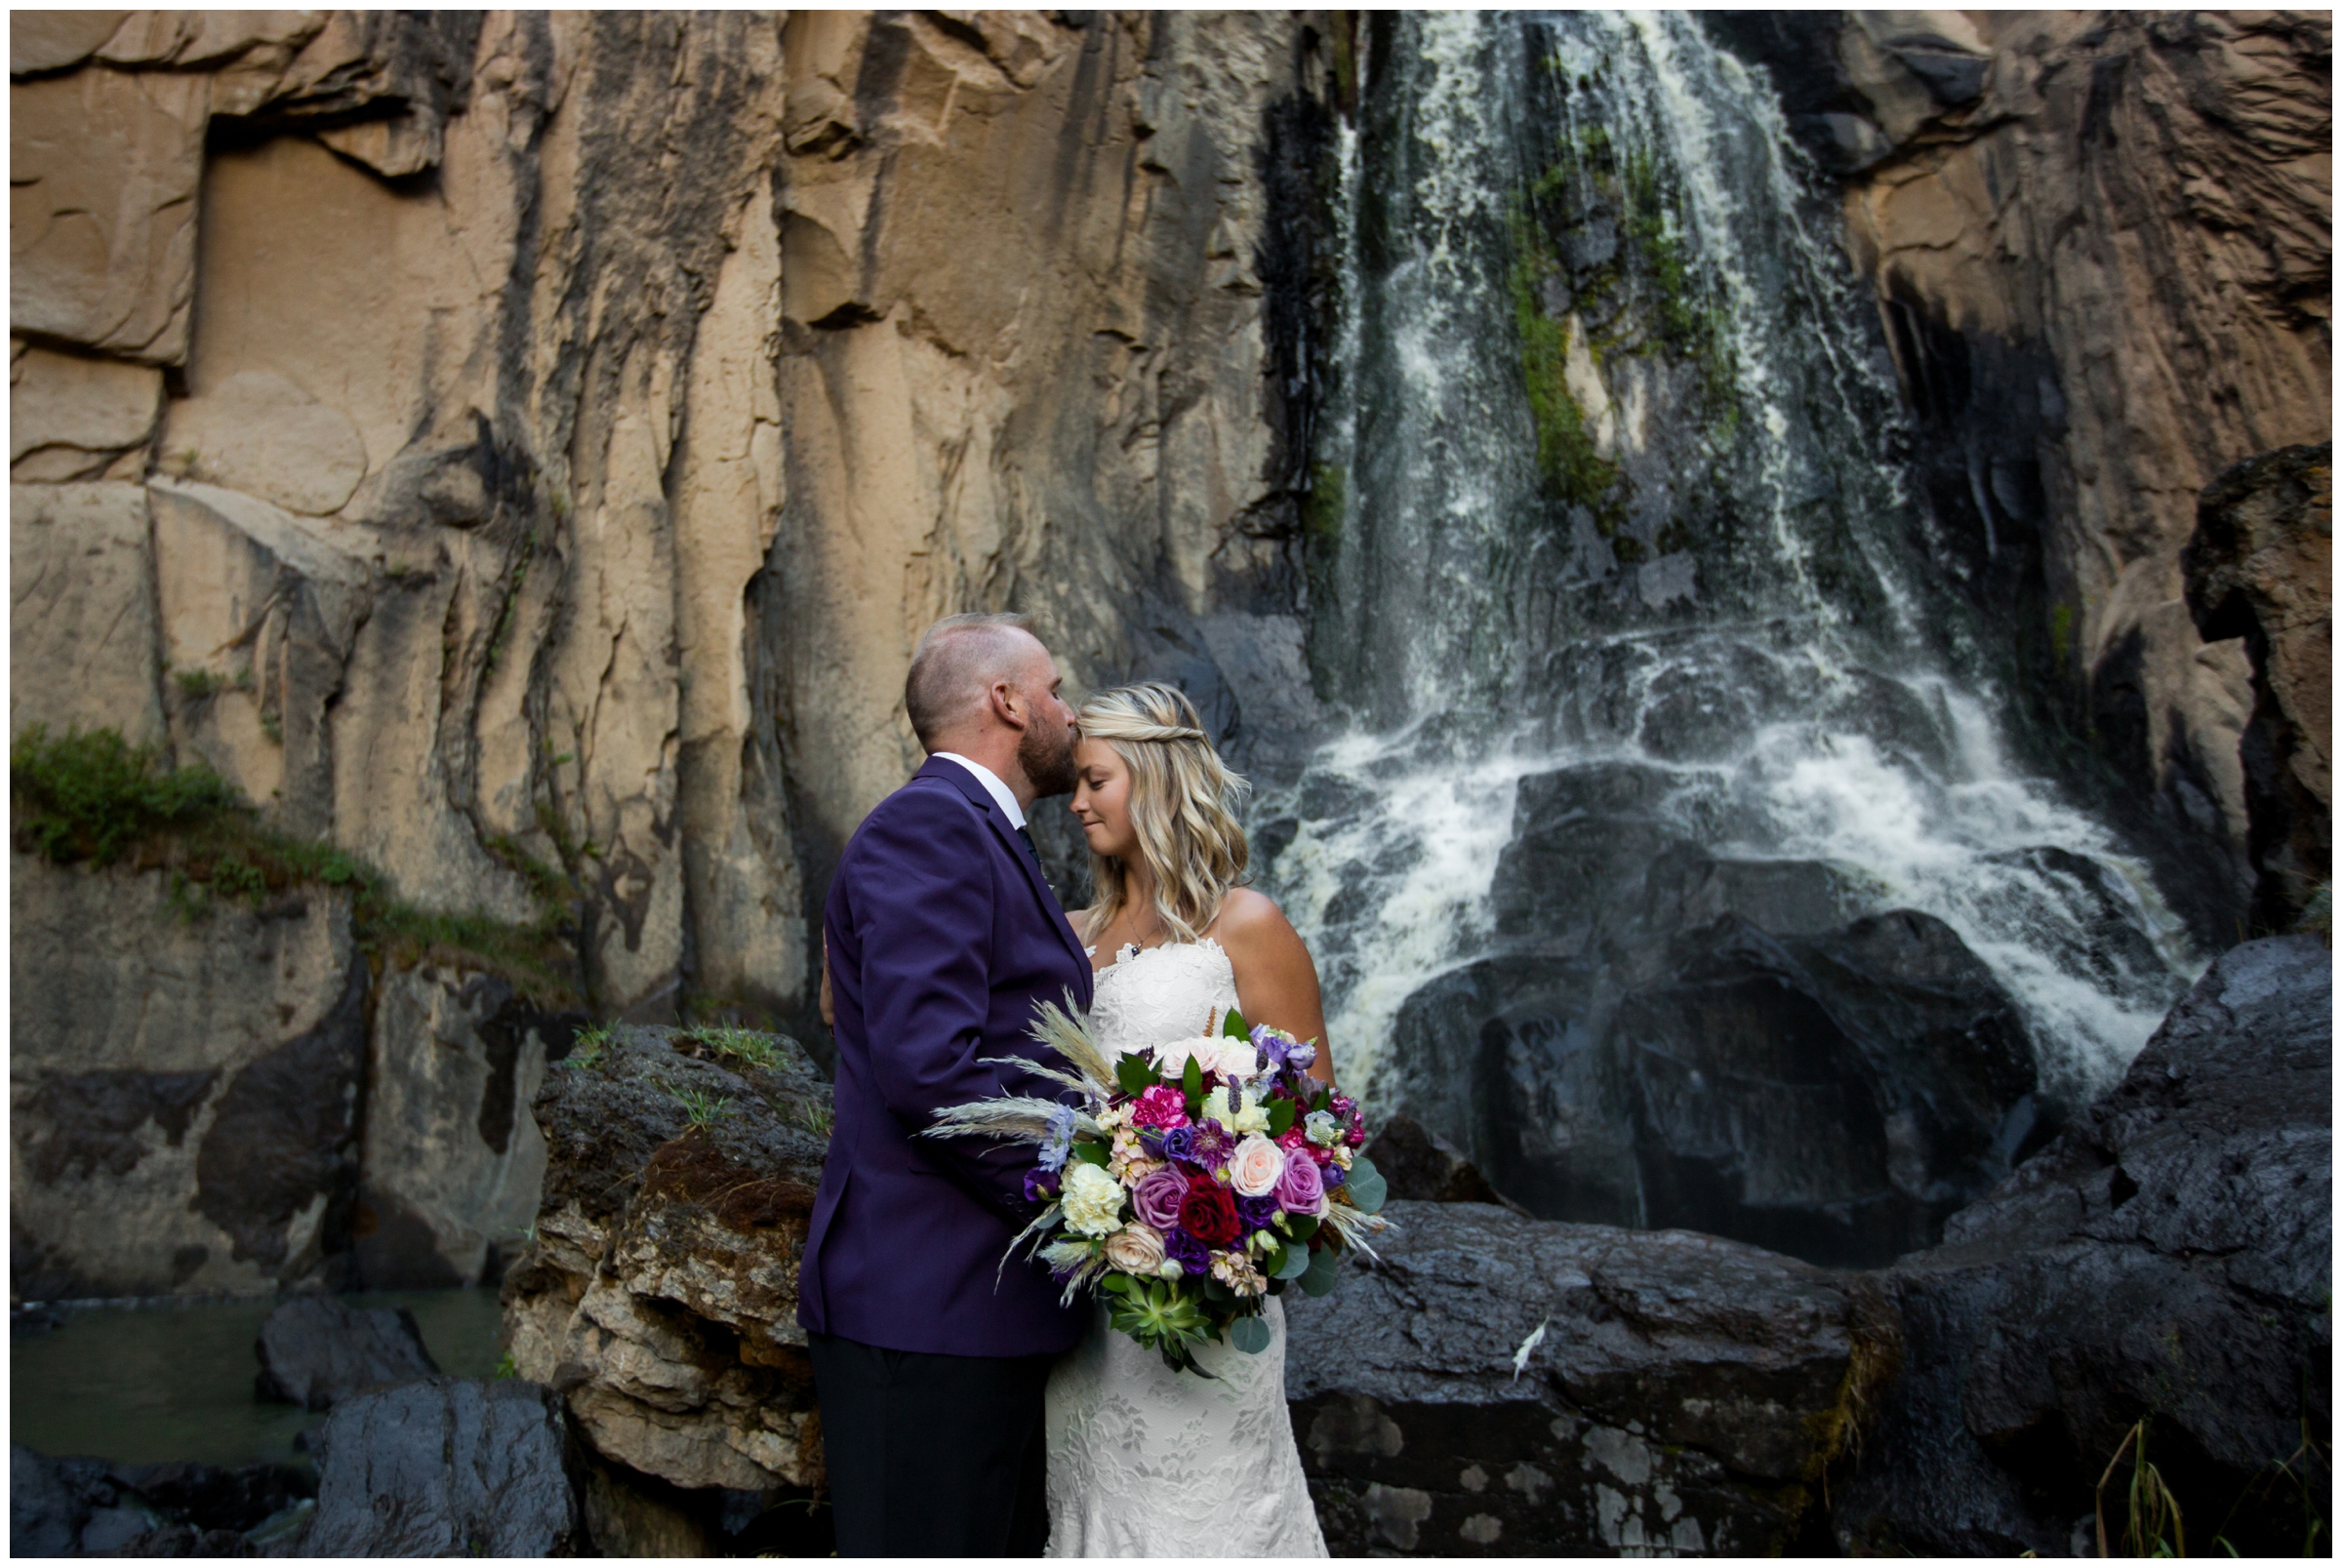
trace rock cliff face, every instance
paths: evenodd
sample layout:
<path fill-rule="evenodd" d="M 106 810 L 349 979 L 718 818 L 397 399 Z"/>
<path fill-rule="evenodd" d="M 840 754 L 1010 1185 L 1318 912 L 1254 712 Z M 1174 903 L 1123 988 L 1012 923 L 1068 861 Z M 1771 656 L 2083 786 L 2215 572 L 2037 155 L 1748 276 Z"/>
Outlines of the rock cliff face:
<path fill-rule="evenodd" d="M 917 760 L 896 695 L 914 638 L 935 616 L 975 607 L 1030 611 L 1079 684 L 1176 669 L 1224 708 L 1297 664 L 1285 402 L 1264 308 L 1272 111 L 1315 65 L 1284 15 L 55 13 L 12 28 L 12 730 L 103 726 L 222 773 L 279 829 L 364 857 L 424 910 L 567 926 L 579 998 L 598 1017 L 810 1016 L 808 919 L 843 837 Z M 74 1292 L 216 1288 L 314 1274 L 322 1248 L 374 1283 L 432 1283 L 491 1274 L 535 1202 L 530 1092 L 575 1024 L 544 1025 L 478 964 L 409 973 L 325 951 L 328 899 L 262 928 L 320 947 L 300 978 L 237 978 L 182 1016 L 75 1006 L 102 954 L 178 942 L 230 962 L 261 951 L 238 930 L 158 926 L 159 878 L 75 878 L 19 864 L 14 1071 L 19 1250 Z M 334 1036 L 335 1106 L 294 1160 L 337 1195 L 315 1214 L 268 1196 L 264 1241 L 184 1212 L 218 1120 L 239 1070 L 339 1006 L 346 972 L 366 1020 Z M 151 1187 L 138 1259 L 69 1259 L 68 1219 L 118 1201 L 127 1183 Z M 277 1025 L 217 1027 L 210 1011 L 275 1007 Z M 73 1153 L 94 1116 L 113 1153 Z"/>
<path fill-rule="evenodd" d="M 2239 741 L 2252 707 L 2248 666 L 2235 632 L 2198 632 L 2184 599 L 2179 556 L 2195 526 L 2198 493 L 2236 462 L 2282 445 L 2324 440 L 2330 423 L 2330 19 L 2322 13 L 1895 12 L 1748 15 L 1719 24 L 1738 48 L 1772 70 L 1795 128 L 1843 182 L 1847 239 L 1859 268 L 1874 281 L 1916 427 L 1922 492 L 1940 531 L 1968 557 L 1967 589 L 2008 617 L 2038 713 L 2083 741 L 2199 886 L 2180 895 L 2204 941 L 2231 942 L 2254 882 Z"/>

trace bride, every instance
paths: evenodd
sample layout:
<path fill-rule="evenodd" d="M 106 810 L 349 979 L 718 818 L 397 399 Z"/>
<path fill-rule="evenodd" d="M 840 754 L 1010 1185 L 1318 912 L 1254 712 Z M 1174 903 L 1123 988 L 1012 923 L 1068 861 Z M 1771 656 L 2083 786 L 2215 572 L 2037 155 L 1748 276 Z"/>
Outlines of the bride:
<path fill-rule="evenodd" d="M 1249 854 L 1235 812 L 1245 785 L 1218 757 L 1187 697 L 1168 685 L 1145 683 L 1097 694 L 1079 709 L 1073 810 L 1090 847 L 1098 903 L 1071 917 L 1096 970 L 1093 1033 L 1108 1053 L 1144 1052 L 1173 1040 L 1218 1032 L 1228 1009 L 1320 1045 L 1311 1073 L 1331 1084 L 1317 976 L 1308 949 L 1271 899 L 1239 885 Z M 1049 1553 L 1054 1556 L 1325 1556 L 1283 1394 L 1285 1333 L 1280 1302 L 1270 1298 L 1265 1315 L 1272 1336 L 1266 1351 L 1248 1355 L 1222 1340 L 1195 1349 L 1208 1378 L 1168 1369 L 1159 1354 L 1108 1328 L 1101 1306 L 1086 1340 L 1055 1368 L 1046 1392 Z"/>

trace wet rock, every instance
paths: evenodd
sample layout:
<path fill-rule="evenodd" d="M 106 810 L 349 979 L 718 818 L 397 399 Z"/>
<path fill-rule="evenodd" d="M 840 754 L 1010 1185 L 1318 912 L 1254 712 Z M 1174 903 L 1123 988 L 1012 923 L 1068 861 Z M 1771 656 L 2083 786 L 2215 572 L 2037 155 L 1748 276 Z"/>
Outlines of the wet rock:
<path fill-rule="evenodd" d="M 310 1556 L 547 1556 L 579 1554 L 586 1541 L 573 1468 L 577 1463 L 558 1394 L 529 1382 L 430 1378 L 353 1396 L 339 1403 L 325 1426 L 315 1514 L 301 1545 Z"/>
<path fill-rule="evenodd" d="M 1603 959 L 1518 949 L 1472 964 L 1425 986 L 1400 1011 L 1393 1101 L 1457 1147 L 1499 1189 L 1545 1217 L 1638 1226 L 1699 1228 L 1831 1265 L 1876 1265 L 1937 1239 L 1945 1218 L 2006 1175 L 2014 1158 L 2051 1131 L 2025 1025 L 1989 971 L 1944 923 L 1915 911 L 1893 911 L 1808 936 L 1775 937 L 1735 912 L 1663 940 L 1619 941 L 1637 921 L 1624 895 L 1603 904 Z M 1799 889 L 1795 867 L 1742 885 L 1774 907 L 1829 908 L 1825 883 Z M 1612 864 L 1647 896 L 1651 885 L 1685 886 L 1666 859 L 1628 870 L 1623 854 Z M 1728 897 L 1720 862 L 1698 872 Z M 1589 822 L 1582 841 L 1596 855 L 1599 836 Z"/>
<path fill-rule="evenodd" d="M 505 1339 L 518 1372 L 562 1391 L 586 1442 L 605 1459 L 683 1487 L 754 1491 L 820 1484 L 821 1456 L 803 1331 L 795 1323 L 796 1270 L 827 1145 L 828 1094 L 800 1047 L 786 1036 L 619 1027 L 606 1042 L 589 1041 L 549 1069 L 533 1107 L 548 1152 L 535 1244 L 505 1278 Z"/>
<path fill-rule="evenodd" d="M 242 1533 L 257 1528 L 274 1514 L 314 1494 L 314 1482 L 303 1469 L 290 1465 L 263 1463 L 226 1468 L 194 1462 L 176 1462 L 117 1468 L 116 1477 L 137 1489 L 148 1502 L 189 1527 L 205 1533 Z"/>
<path fill-rule="evenodd" d="M 1834 1530 L 1845 1550 L 1958 1554 L 2063 1553 L 2092 1511 L 2096 1486 L 2133 1424 L 2146 1420 L 2149 1456 L 2181 1501 L 2193 1548 L 2219 1533 L 2241 1553 L 2295 1553 L 2305 1538 L 2304 1488 L 2322 1517 L 2331 1347 L 2331 958 L 2322 942 L 2296 936 L 2247 943 L 2223 957 L 2168 1018 L 2117 1087 L 1999 1187 L 1951 1221 L 1944 1243 L 1878 1275 L 1905 1322 L 1901 1372 L 1878 1399 L 1879 1418 L 1857 1462 L 1832 1480 Z M 2111 1489 L 2129 1486 L 2128 1460 Z"/>
<path fill-rule="evenodd" d="M 2189 608 L 2205 641 L 2241 637 L 2251 661 L 2255 705 L 2241 747 L 2255 879 L 2250 919 L 2261 930 L 2287 930 L 2331 873 L 2332 570 L 2330 443 L 2264 454 L 2223 473 L 2201 493 L 2196 534 L 2182 553 Z"/>
<path fill-rule="evenodd" d="M 1793 1547 L 1819 1504 L 1818 1476 L 1850 1436 L 1856 1402 L 1893 1349 L 1893 1318 L 1860 1282 L 1714 1237 L 1536 1222 L 1486 1205 L 1393 1202 L 1379 1262 L 1356 1262 L 1332 1296 L 1291 1302 L 1287 1394 L 1321 1522 L 1335 1554 L 1763 1554 Z"/>
<path fill-rule="evenodd" d="M 1480 1172 L 1446 1141 L 1432 1134 L 1413 1118 L 1402 1111 L 1388 1118 L 1365 1152 L 1386 1179 L 1390 1198 L 1435 1202 L 1460 1202 L 1497 1205 L 1526 1213 L 1495 1190 Z"/>
<path fill-rule="evenodd" d="M 10 1483 L 10 1553 L 13 1558 L 118 1554 L 132 1540 L 172 1522 L 103 1460 L 78 1457 L 52 1458 L 12 1442 Z"/>
<path fill-rule="evenodd" d="M 131 1558 L 255 1557 L 262 1554 L 255 1545 L 236 1531 L 199 1528 L 186 1524 L 172 1524 L 145 1532 L 120 1545 L 116 1554 Z"/>
<path fill-rule="evenodd" d="M 256 1388 L 259 1396 L 324 1411 L 362 1389 L 436 1374 L 438 1369 L 424 1346 L 413 1315 L 406 1307 L 359 1309 L 328 1295 L 300 1296 L 272 1310 L 263 1323 L 256 1347 L 261 1363 Z"/>

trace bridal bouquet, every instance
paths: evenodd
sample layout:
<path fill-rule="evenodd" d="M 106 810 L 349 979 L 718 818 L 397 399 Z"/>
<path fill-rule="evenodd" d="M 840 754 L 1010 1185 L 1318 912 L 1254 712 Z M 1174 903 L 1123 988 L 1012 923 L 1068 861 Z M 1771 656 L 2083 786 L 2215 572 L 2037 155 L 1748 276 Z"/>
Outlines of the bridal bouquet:
<path fill-rule="evenodd" d="M 1222 1035 L 1186 1039 L 1110 1062 L 1077 1019 L 1044 1004 L 1033 1035 L 1070 1065 L 1070 1071 L 1017 1057 L 1004 1061 L 1080 1091 L 1080 1106 L 1030 1097 L 992 1098 L 942 1112 L 927 1136 L 987 1136 L 1031 1143 L 1037 1158 L 1024 1180 L 1027 1196 L 1047 1205 L 1011 1248 L 1029 1239 L 1071 1298 L 1086 1286 L 1108 1300 L 1111 1324 L 1178 1368 L 1198 1371 L 1191 1347 L 1224 1335 L 1239 1349 L 1257 1354 L 1271 1343 L 1263 1303 L 1293 1284 L 1313 1297 L 1331 1290 L 1342 1258 L 1379 1228 L 1386 1185 L 1358 1148 L 1365 1139 L 1356 1103 L 1305 1075 L 1316 1047 L 1269 1026 L 1248 1027 L 1232 1009 Z"/>

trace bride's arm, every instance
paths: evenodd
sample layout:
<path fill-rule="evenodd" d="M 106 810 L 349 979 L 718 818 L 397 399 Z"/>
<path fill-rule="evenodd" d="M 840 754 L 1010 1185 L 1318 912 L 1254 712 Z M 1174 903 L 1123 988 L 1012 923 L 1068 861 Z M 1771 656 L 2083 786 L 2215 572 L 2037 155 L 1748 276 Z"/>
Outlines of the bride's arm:
<path fill-rule="evenodd" d="M 1334 1080 L 1330 1044 L 1326 1039 L 1318 977 L 1310 951 L 1273 901 L 1253 890 L 1238 888 L 1230 891 L 1211 934 L 1229 955 L 1236 984 L 1239 1009 L 1248 1024 L 1272 1025 L 1302 1040 L 1316 1040 L 1318 1049 L 1309 1074 L 1331 1086 Z"/>

